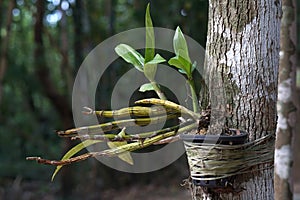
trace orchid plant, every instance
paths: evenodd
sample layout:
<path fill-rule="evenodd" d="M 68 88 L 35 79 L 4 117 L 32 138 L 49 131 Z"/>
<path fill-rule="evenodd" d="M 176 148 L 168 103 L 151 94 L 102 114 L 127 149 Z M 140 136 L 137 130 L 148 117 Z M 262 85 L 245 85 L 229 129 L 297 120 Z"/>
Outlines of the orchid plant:
<path fill-rule="evenodd" d="M 82 142 L 72 148 L 59 160 L 50 160 L 37 157 L 27 157 L 27 160 L 35 160 L 39 163 L 54 165 L 57 166 L 52 176 L 52 180 L 63 166 L 69 164 L 87 159 L 88 158 L 99 156 L 117 156 L 122 160 L 133 166 L 134 162 L 129 152 L 157 144 L 168 143 L 178 139 L 178 134 L 187 132 L 194 129 L 197 129 L 200 117 L 197 95 L 195 91 L 195 83 L 193 78 L 193 74 L 196 64 L 191 62 L 187 44 L 184 35 L 179 27 L 176 28 L 175 34 L 173 40 L 173 46 L 175 54 L 168 62 L 159 54 L 155 54 L 155 37 L 153 25 L 150 13 L 150 7 L 148 3 L 145 16 L 146 37 L 145 52 L 144 56 L 127 44 L 120 44 L 115 47 L 115 52 L 128 63 L 131 64 L 147 78 L 150 82 L 140 86 L 139 92 L 151 91 L 155 91 L 159 99 L 153 98 L 140 100 L 134 103 L 143 106 L 134 106 L 112 111 L 106 110 L 96 111 L 84 106 L 84 114 L 95 115 L 106 118 L 114 118 L 119 120 L 90 126 L 80 127 L 62 131 L 58 131 L 57 134 L 62 137 L 69 137 L 72 139 L 81 139 Z M 185 107 L 168 100 L 162 90 L 160 85 L 155 81 L 155 77 L 158 65 L 165 62 L 179 70 L 177 71 L 185 76 L 192 95 L 193 111 Z M 167 119 L 180 118 L 185 120 L 180 120 L 180 124 L 158 130 L 135 134 L 131 134 L 125 129 L 128 127 L 145 125 L 149 123 L 161 123 L 166 119 L 165 114 L 167 114 Z M 101 142 L 106 142 L 109 148 L 99 152 L 90 152 L 77 156 L 73 156 L 86 147 Z M 109 131 L 119 129 L 119 133 L 113 134 Z M 147 107 L 150 104 L 160 106 Z M 84 129 L 85 134 L 78 134 Z M 129 118 L 132 116 L 136 118 Z"/>

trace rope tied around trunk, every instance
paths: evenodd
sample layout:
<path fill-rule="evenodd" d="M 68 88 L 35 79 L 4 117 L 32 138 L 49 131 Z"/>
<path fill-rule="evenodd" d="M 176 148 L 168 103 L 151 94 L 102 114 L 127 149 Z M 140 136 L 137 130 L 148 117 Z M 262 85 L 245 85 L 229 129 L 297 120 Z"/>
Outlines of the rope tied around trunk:
<path fill-rule="evenodd" d="M 248 142 L 243 144 L 233 145 L 214 144 L 206 143 L 195 143 L 188 141 L 184 141 L 185 146 L 192 179 L 197 180 L 215 180 L 237 175 L 265 169 L 254 168 L 256 166 L 263 164 L 271 163 L 269 167 L 273 167 L 274 149 L 274 145 L 275 135 L 267 135 L 254 141 Z"/>

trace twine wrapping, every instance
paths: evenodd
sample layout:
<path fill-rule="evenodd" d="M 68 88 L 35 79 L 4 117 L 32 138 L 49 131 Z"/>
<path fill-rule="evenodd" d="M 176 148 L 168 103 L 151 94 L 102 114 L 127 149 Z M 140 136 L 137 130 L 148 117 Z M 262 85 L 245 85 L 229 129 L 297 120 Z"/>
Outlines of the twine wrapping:
<path fill-rule="evenodd" d="M 240 174 L 251 172 L 254 170 L 262 170 L 260 169 L 254 169 L 252 168 L 261 164 L 273 163 L 274 151 L 274 135 L 268 135 L 254 141 L 239 145 L 227 145 L 217 144 L 199 143 L 195 143 L 184 141 L 185 146 L 192 179 L 197 180 L 214 180 L 228 177 Z"/>

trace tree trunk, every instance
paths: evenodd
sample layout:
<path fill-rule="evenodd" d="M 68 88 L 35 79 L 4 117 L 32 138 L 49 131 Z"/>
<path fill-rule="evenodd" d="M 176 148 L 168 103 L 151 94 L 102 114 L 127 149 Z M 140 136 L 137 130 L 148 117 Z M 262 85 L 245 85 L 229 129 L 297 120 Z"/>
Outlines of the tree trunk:
<path fill-rule="evenodd" d="M 67 95 L 63 95 L 59 93 L 52 80 L 50 74 L 49 69 L 47 65 L 45 54 L 45 50 L 43 38 L 44 32 L 44 23 L 43 23 L 45 12 L 45 0 L 38 0 L 36 3 L 36 15 L 34 29 L 34 38 L 35 48 L 34 52 L 35 62 L 35 72 L 42 86 L 46 96 L 48 97 L 55 108 L 59 114 L 62 121 L 63 129 L 67 129 L 73 126 L 72 113 L 70 105 L 68 102 L 68 98 L 66 98 Z M 73 174 L 69 167 L 62 169 L 62 177 L 61 192 L 64 197 L 68 197 L 71 193 L 73 189 L 74 185 Z M 67 140 L 64 144 L 65 147 L 64 152 L 70 149 L 72 145 L 71 140 Z"/>
<path fill-rule="evenodd" d="M 209 0 L 209 17 L 206 56 L 206 76 L 209 77 L 209 95 L 212 112 L 211 115 L 211 124 L 209 130 L 209 134 L 220 134 L 223 128 L 235 128 L 249 132 L 249 141 L 257 139 L 270 134 L 275 136 L 276 124 L 277 77 L 279 62 L 279 28 L 281 13 L 281 5 L 279 0 Z M 273 176 L 273 169 L 268 165 L 256 166 L 265 169 L 250 173 L 236 176 L 233 186 L 233 191 L 227 192 L 206 190 L 197 186 L 192 185 L 192 195 L 193 199 L 238 199 L 246 200 L 251 199 L 274 199 Z"/>
<path fill-rule="evenodd" d="M 6 20 L 3 26 L 4 27 L 0 26 L 1 30 L 5 30 L 5 34 L 2 34 L 0 37 L 0 102 L 1 104 L 2 97 L 3 83 L 4 77 L 7 67 L 8 51 L 10 35 L 11 31 L 12 17 L 12 11 L 15 5 L 15 1 L 9 1 L 8 3 L 6 16 Z M 4 14 L 3 13 L 1 17 L 5 18 Z M 4 8 L 0 10 L 5 10 L 5 8 Z"/>
<path fill-rule="evenodd" d="M 60 31 L 61 35 L 60 36 L 61 44 L 59 48 L 62 58 L 60 67 L 61 69 L 62 78 L 63 77 L 65 77 L 66 87 L 66 92 L 69 94 L 68 97 L 71 97 L 72 90 L 74 79 L 73 80 L 74 73 L 72 67 L 71 67 L 68 53 L 70 53 L 68 51 L 70 48 L 69 42 L 70 43 L 69 38 L 70 40 L 68 33 L 69 24 L 68 24 L 66 12 L 62 9 L 61 8 L 62 16 L 60 23 Z M 63 2 L 64 1 L 61 1 L 61 5 Z"/>
<path fill-rule="evenodd" d="M 282 0 L 283 16 L 281 20 L 280 39 L 280 48 L 281 46 L 280 55 L 279 82 L 278 89 L 278 100 L 277 104 L 278 112 L 278 122 L 276 134 L 275 163 L 275 174 L 274 178 L 275 184 L 275 199 L 279 200 L 284 199 L 293 199 L 293 192 L 292 194 L 293 187 L 291 177 L 293 157 L 292 154 L 292 143 L 296 114 L 296 107 L 294 102 L 293 102 L 296 89 L 296 48 L 295 50 L 296 42 L 296 22 L 295 1 L 291 0 Z"/>
<path fill-rule="evenodd" d="M 83 55 L 83 41 L 82 43 L 83 37 L 83 21 L 82 23 L 83 17 L 82 13 L 83 11 L 83 1 L 81 0 L 77 0 L 73 8 L 73 12 L 74 30 L 74 62 L 76 70 L 76 71 L 79 69 L 82 62 L 84 58 Z"/>

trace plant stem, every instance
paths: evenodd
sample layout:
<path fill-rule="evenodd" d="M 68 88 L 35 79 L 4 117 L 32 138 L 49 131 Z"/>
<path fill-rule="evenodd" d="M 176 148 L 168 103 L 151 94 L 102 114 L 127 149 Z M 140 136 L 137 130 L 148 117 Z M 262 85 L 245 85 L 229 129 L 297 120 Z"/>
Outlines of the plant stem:
<path fill-rule="evenodd" d="M 112 149 L 105 150 L 101 152 L 94 152 L 100 156 L 116 156 L 127 151 L 133 151 L 141 149 L 149 146 L 153 144 L 166 138 L 168 138 L 180 133 L 186 132 L 193 129 L 197 127 L 198 125 L 197 123 L 193 123 L 191 124 L 186 126 L 179 129 L 177 130 L 179 131 L 173 131 L 164 133 L 151 138 L 148 138 L 143 141 L 140 141 L 128 144 Z"/>
<path fill-rule="evenodd" d="M 65 137 L 71 137 L 76 136 L 82 134 L 102 134 L 108 131 L 114 130 L 129 126 L 148 125 L 149 123 L 154 124 L 165 122 L 165 120 L 174 118 L 178 117 L 178 114 L 170 114 L 166 116 L 165 115 L 156 117 L 148 118 L 127 119 L 109 122 L 97 125 L 88 126 L 70 129 L 65 131 L 59 131 L 56 133 L 60 136 Z"/>
<path fill-rule="evenodd" d="M 155 131 L 147 132 L 136 134 L 131 134 L 127 135 L 127 134 L 121 137 L 117 137 L 119 136 L 115 134 L 111 134 L 93 135 L 87 135 L 89 134 L 74 136 L 76 137 L 72 137 L 72 139 L 91 140 L 95 140 L 112 141 L 131 141 L 142 140 L 151 137 L 153 137 L 160 134 L 176 130 L 181 126 L 186 126 L 186 124 L 180 124 L 182 125 L 178 125 Z"/>
<path fill-rule="evenodd" d="M 199 107 L 198 100 L 195 88 L 195 85 L 193 79 L 189 79 L 188 81 L 190 88 L 192 96 L 193 107 L 193 111 L 196 113 L 200 112 L 199 111 Z"/>
<path fill-rule="evenodd" d="M 166 96 L 164 94 L 160 89 L 158 85 L 155 81 L 151 81 L 150 79 L 150 82 L 157 95 L 159 96 L 159 98 L 163 100 L 167 100 Z"/>
<path fill-rule="evenodd" d="M 61 165 L 65 165 L 85 160 L 92 157 L 101 156 L 116 156 L 120 154 L 128 151 L 132 151 L 144 148 L 156 143 L 157 142 L 163 140 L 163 139 L 171 137 L 177 134 L 189 131 L 196 128 L 198 125 L 197 123 L 193 123 L 191 124 L 174 131 L 167 132 L 153 137 L 152 138 L 148 138 L 143 141 L 140 141 L 128 144 L 111 149 L 106 150 L 99 152 L 92 152 L 88 153 L 75 157 L 70 158 L 65 160 L 52 160 L 44 159 L 40 157 L 27 157 L 26 160 L 34 160 L 41 164 L 56 165 L 56 166 Z"/>
<path fill-rule="evenodd" d="M 193 118 L 194 120 L 198 120 L 201 116 L 201 114 L 199 113 L 194 112 L 190 110 L 183 106 L 177 104 L 171 101 L 158 99 L 152 98 L 148 99 L 144 99 L 136 101 L 135 104 L 148 104 L 161 105 L 167 108 L 173 109 L 184 114 L 186 114 Z"/>
<path fill-rule="evenodd" d="M 167 109 L 161 107 L 155 106 L 151 107 L 133 106 L 135 107 L 130 107 L 124 108 L 117 110 L 111 110 L 113 111 L 105 110 L 94 110 L 88 107 L 84 107 L 85 110 L 82 112 L 83 114 L 92 115 L 96 115 L 100 117 L 109 118 L 116 118 L 118 119 L 132 116 L 139 117 L 150 117 L 148 116 L 154 117 L 166 114 L 166 111 L 168 115 L 169 114 L 176 113 L 177 111 L 169 109 L 165 110 Z"/>

